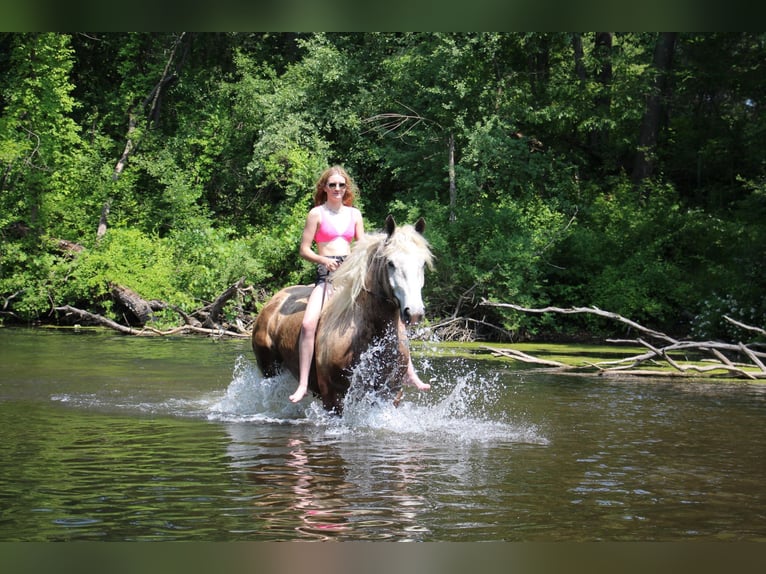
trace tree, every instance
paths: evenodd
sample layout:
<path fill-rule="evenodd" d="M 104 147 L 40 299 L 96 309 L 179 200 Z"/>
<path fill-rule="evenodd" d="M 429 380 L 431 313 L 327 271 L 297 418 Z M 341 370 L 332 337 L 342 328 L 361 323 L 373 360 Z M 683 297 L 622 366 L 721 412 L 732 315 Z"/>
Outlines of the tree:
<path fill-rule="evenodd" d="M 37 319 L 57 306 L 87 303 L 108 313 L 109 280 L 144 296 L 188 302 L 213 297 L 242 277 L 257 283 L 258 294 L 311 278 L 312 270 L 297 256 L 297 245 L 316 176 L 328 163 L 344 163 L 361 186 L 360 202 L 370 230 L 391 213 L 401 222 L 425 216 L 438 267 L 425 292 L 433 318 L 464 314 L 477 324 L 501 323 L 520 335 L 558 327 L 549 319 L 516 316 L 510 319 L 476 305 L 479 296 L 538 306 L 598 305 L 674 331 L 694 328 L 715 334 L 733 308 L 749 312 L 738 319 L 757 325 L 766 310 L 760 291 L 766 272 L 759 246 L 766 236 L 763 211 L 766 176 L 764 129 L 766 35 L 754 33 L 264 33 L 0 34 L 0 307 L 6 312 Z M 98 244 L 93 231 L 109 197 L 109 231 Z M 603 328 L 584 320 L 583 329 Z M 364 122 L 370 117 L 395 123 Z"/>
<path fill-rule="evenodd" d="M 76 103 L 71 94 L 73 87 L 70 81 L 73 54 L 69 35 L 52 33 L 33 33 L 13 36 L 11 40 L 10 70 L 2 86 L 5 105 L 0 118 L 0 161 L 2 165 L 0 180 L 0 229 L 13 222 L 22 222 L 37 237 L 47 234 L 55 234 L 65 229 L 67 223 L 76 227 L 76 222 L 71 222 L 72 206 L 69 198 L 76 184 L 73 177 L 82 152 L 79 126 L 70 117 Z"/>
<path fill-rule="evenodd" d="M 641 124 L 636 155 L 632 175 L 633 181 L 638 184 L 652 176 L 656 166 L 656 151 L 660 129 L 670 96 L 670 73 L 677 33 L 662 33 L 658 35 L 655 47 L 653 63 L 654 75 L 646 100 L 646 107 Z"/>

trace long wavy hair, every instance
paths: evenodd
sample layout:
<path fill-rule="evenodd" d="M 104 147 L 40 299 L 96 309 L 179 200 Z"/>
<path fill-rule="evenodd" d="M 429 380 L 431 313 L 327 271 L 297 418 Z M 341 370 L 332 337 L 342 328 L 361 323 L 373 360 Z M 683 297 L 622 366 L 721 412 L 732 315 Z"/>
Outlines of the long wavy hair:
<path fill-rule="evenodd" d="M 345 180 L 346 184 L 345 193 L 343 197 L 342 203 L 347 206 L 352 206 L 355 202 L 358 191 L 356 184 L 343 167 L 339 165 L 335 165 L 326 169 L 320 176 L 316 183 L 314 195 L 314 206 L 322 205 L 326 201 L 325 186 L 329 178 L 333 175 L 341 175 Z"/>

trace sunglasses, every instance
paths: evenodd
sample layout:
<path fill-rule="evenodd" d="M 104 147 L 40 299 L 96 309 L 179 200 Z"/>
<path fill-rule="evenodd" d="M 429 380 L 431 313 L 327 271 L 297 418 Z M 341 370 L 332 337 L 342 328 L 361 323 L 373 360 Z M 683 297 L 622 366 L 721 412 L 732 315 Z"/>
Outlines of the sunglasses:
<path fill-rule="evenodd" d="M 332 182 L 334 183 L 327 183 L 327 186 L 332 189 L 335 189 L 336 187 L 340 189 L 344 189 L 346 187 L 346 183 L 336 183 Z"/>

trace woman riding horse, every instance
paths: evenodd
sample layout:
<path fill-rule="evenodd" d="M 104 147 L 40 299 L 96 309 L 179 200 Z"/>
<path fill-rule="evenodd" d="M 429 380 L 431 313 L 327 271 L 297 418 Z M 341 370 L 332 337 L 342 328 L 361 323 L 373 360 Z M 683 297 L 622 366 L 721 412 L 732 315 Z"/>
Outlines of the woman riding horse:
<path fill-rule="evenodd" d="M 335 273 L 333 279 L 334 294 L 322 308 L 317 326 L 314 358 L 309 371 L 307 388 L 320 396 L 326 409 L 341 413 L 343 399 L 350 385 L 352 372 L 365 352 L 380 349 L 378 363 L 371 373 L 362 373 L 369 387 L 387 396 L 395 396 L 409 380 L 408 371 L 411 362 L 405 325 L 418 323 L 425 314 L 421 292 L 424 281 L 424 267 L 432 265 L 432 255 L 423 234 L 425 223 L 421 218 L 416 225 L 397 227 L 393 217 L 388 216 L 383 232 L 365 235 L 359 239 L 344 262 Z M 293 286 L 278 292 L 264 307 L 256 320 L 252 338 L 253 349 L 264 376 L 273 376 L 283 366 L 295 376 L 299 376 L 299 343 L 302 321 L 313 286 Z"/>

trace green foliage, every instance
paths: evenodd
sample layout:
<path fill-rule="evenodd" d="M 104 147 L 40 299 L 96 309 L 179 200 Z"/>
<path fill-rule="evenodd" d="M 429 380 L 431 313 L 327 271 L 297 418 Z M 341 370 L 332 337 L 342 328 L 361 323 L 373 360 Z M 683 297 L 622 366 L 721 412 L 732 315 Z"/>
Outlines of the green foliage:
<path fill-rule="evenodd" d="M 10 59 L 11 65 L 10 72 L 1 85 L 4 105 L 0 119 L 0 162 L 3 172 L 0 188 L 0 229 L 15 221 L 23 221 L 41 235 L 57 224 L 57 220 L 67 212 L 65 206 L 76 187 L 75 173 L 81 157 L 80 129 L 69 116 L 77 104 L 70 94 L 73 87 L 69 80 L 72 63 L 72 53 L 68 35 L 48 33 L 18 35 L 14 40 Z"/>
<path fill-rule="evenodd" d="M 181 307 L 192 307 L 193 300 L 190 294 L 178 280 L 175 255 L 168 242 L 133 229 L 111 229 L 105 237 L 91 249 L 82 252 L 73 264 L 54 299 L 59 304 L 69 301 L 99 301 L 108 311 L 112 307 L 107 296 L 111 285 L 119 285 L 130 288 L 147 300 L 155 299 L 172 302 Z"/>
<path fill-rule="evenodd" d="M 255 127 L 252 135 L 254 142 L 246 168 L 249 178 L 248 184 L 256 193 L 258 201 L 256 208 L 271 214 L 274 207 L 285 201 L 289 206 L 303 200 L 312 187 L 318 174 L 327 164 L 328 145 L 318 134 L 317 125 L 305 111 L 303 99 L 306 89 L 301 79 L 295 84 L 289 76 L 281 81 L 276 81 L 271 70 L 257 65 L 245 56 L 240 54 L 237 61 L 241 76 L 236 85 L 231 88 L 236 94 L 234 113 L 242 124 Z"/>
<path fill-rule="evenodd" d="M 312 279 L 313 267 L 298 256 L 298 245 L 317 175 L 330 163 L 344 163 L 360 186 L 359 202 L 370 230 L 379 227 L 389 212 L 402 224 L 425 215 L 437 265 L 425 283 L 429 314 L 434 320 L 458 314 L 501 324 L 519 336 L 610 329 L 598 319 L 527 316 L 477 305 L 481 298 L 532 305 L 596 305 L 656 327 L 714 337 L 733 334 L 723 315 L 762 326 L 766 318 L 762 290 L 766 277 L 762 245 L 766 244 L 766 145 L 763 140 L 766 81 L 760 72 L 766 51 L 762 33 L 679 34 L 658 124 L 652 177 L 637 181 L 632 172 L 642 123 L 658 72 L 653 62 L 657 33 L 585 33 L 232 33 L 0 34 L 0 297 L 5 315 L 28 321 L 49 317 L 51 307 L 67 303 L 108 311 L 110 281 L 189 309 L 213 298 L 241 277 L 266 292 Z M 94 233 L 104 204 L 110 205 L 107 235 L 97 244 Z M 119 179 L 113 178 L 116 163 L 130 140 L 129 159 Z M 85 248 L 76 254 L 60 252 L 58 239 L 77 242 Z M 450 142 L 454 143 L 454 196 L 450 189 Z"/>
<path fill-rule="evenodd" d="M 615 312 L 645 324 L 676 331 L 688 329 L 688 310 L 694 303 L 695 293 L 689 288 L 688 275 L 704 268 L 705 255 L 691 237 L 706 228 L 694 212 L 682 209 L 673 190 L 669 187 L 657 186 L 653 188 L 651 204 L 645 205 L 639 201 L 632 185 L 623 179 L 614 180 L 611 194 L 599 194 L 580 215 L 578 225 L 555 257 L 556 269 L 549 277 L 552 297 L 557 304 L 594 306 Z"/>
<path fill-rule="evenodd" d="M 252 240 L 233 237 L 230 230 L 206 228 L 190 228 L 174 232 L 168 242 L 173 251 L 174 271 L 173 282 L 179 289 L 200 301 L 211 300 L 243 276 L 249 283 L 259 284 L 267 275 L 262 260 L 257 258 L 258 251 L 253 248 Z"/>
<path fill-rule="evenodd" d="M 50 293 L 54 270 L 58 262 L 56 257 L 46 252 L 36 253 L 28 240 L 8 240 L 3 242 L 0 254 L 0 301 L 3 311 L 7 309 L 14 313 L 10 316 L 26 323 L 31 323 L 38 319 L 43 312 L 50 309 L 51 301 Z M 0 325 L 4 316 L 0 315 Z"/>
<path fill-rule="evenodd" d="M 747 332 L 727 321 L 725 317 L 753 326 L 766 326 L 766 301 L 763 296 L 763 287 L 766 283 L 766 265 L 762 246 L 766 244 L 766 229 L 762 224 L 766 217 L 766 181 L 743 182 L 749 194 L 735 205 L 737 221 L 729 221 L 705 215 L 704 238 L 700 232 L 699 244 L 705 246 L 708 263 L 706 277 L 694 278 L 705 282 L 708 288 L 704 290 L 692 324 L 694 334 L 700 337 L 747 341 L 755 340 L 755 334 L 751 331 Z"/>

